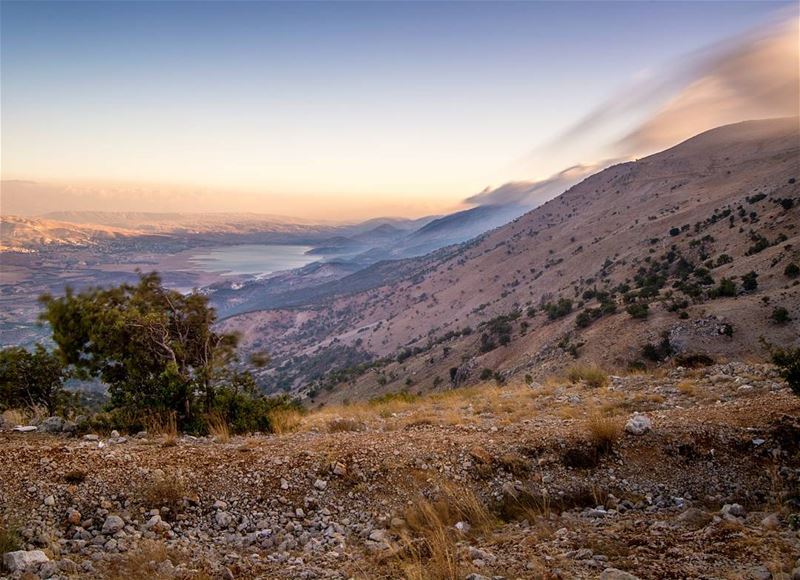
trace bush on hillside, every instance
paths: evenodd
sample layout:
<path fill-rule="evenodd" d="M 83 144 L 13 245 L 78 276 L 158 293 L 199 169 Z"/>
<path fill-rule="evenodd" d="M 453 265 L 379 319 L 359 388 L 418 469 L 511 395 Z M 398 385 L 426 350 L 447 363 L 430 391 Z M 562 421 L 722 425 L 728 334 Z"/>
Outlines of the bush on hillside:
<path fill-rule="evenodd" d="M 636 319 L 645 319 L 649 314 L 649 308 L 648 304 L 644 303 L 635 303 L 630 305 L 626 308 L 626 312 L 632 317 Z"/>

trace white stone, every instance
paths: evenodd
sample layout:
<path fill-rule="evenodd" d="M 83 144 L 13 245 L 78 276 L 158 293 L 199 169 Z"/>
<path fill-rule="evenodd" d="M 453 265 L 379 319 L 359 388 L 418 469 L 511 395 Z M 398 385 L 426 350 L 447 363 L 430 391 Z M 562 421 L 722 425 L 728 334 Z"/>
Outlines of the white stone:
<path fill-rule="evenodd" d="M 5 553 L 3 560 L 4 564 L 7 569 L 12 572 L 24 572 L 30 566 L 41 564 L 50 561 L 43 551 L 39 550 L 26 551 L 22 550 Z"/>
<path fill-rule="evenodd" d="M 637 413 L 628 419 L 625 426 L 625 431 L 634 435 L 642 435 L 651 430 L 652 426 L 651 420 L 647 416 Z"/>
<path fill-rule="evenodd" d="M 38 429 L 37 426 L 31 426 L 17 426 L 13 428 L 13 431 L 25 433 L 30 432 L 36 431 Z"/>

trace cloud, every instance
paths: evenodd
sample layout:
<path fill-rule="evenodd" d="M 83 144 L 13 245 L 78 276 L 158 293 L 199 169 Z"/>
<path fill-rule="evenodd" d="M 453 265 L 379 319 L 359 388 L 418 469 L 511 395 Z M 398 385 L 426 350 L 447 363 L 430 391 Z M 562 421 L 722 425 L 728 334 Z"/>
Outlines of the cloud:
<path fill-rule="evenodd" d="M 604 148 L 601 154 L 620 157 L 642 156 L 668 147 L 704 131 L 726 124 L 755 119 L 797 116 L 800 112 L 800 23 L 795 10 L 782 13 L 776 20 L 735 39 L 725 41 L 697 51 L 664 69 L 657 75 L 648 75 L 625 88 L 546 146 L 548 150 L 574 147 L 578 141 L 590 140 L 599 133 L 610 137 L 599 146 Z"/>
<path fill-rule="evenodd" d="M 713 47 L 704 60 L 705 65 L 699 73 L 688 78 L 688 83 L 648 119 L 615 143 L 620 153 L 635 155 L 653 152 L 686 139 L 700 132 L 723 125 L 745 120 L 780 117 L 793 117 L 800 115 L 800 23 L 796 17 L 747 36 L 740 44 Z"/>
<path fill-rule="evenodd" d="M 534 207 L 558 195 L 590 175 L 614 163 L 614 161 L 610 160 L 596 164 L 572 166 L 546 179 L 537 181 L 522 181 L 510 182 L 493 189 L 488 188 L 481 192 L 466 199 L 465 203 L 480 205 L 524 205 Z"/>
<path fill-rule="evenodd" d="M 657 70 L 645 71 L 579 121 L 517 163 L 518 171 L 540 170 L 584 159 L 614 159 L 606 162 L 575 165 L 542 181 L 514 181 L 468 198 L 465 202 L 477 204 L 510 203 L 540 203 L 559 194 L 585 177 L 614 163 L 657 152 L 715 127 L 747 120 L 800 116 L 800 20 L 795 7 L 778 14 L 772 22 L 738 37 L 703 48 Z"/>

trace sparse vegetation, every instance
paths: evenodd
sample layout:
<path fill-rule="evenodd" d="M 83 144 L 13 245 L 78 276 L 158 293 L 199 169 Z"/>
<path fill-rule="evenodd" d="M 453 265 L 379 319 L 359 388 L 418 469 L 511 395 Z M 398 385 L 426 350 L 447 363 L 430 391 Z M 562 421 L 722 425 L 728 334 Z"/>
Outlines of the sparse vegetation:
<path fill-rule="evenodd" d="M 597 388 L 608 386 L 608 376 L 601 368 L 594 366 L 573 366 L 567 372 L 567 378 L 570 382 L 575 383 L 582 381 L 586 383 L 588 387 Z"/>

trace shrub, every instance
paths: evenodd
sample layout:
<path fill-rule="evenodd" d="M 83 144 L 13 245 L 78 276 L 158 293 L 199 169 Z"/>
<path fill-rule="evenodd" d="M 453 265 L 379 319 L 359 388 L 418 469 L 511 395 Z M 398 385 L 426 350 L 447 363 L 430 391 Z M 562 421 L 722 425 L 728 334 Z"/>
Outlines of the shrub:
<path fill-rule="evenodd" d="M 800 347 L 796 348 L 789 347 L 785 349 L 771 347 L 771 357 L 772 361 L 778 368 L 781 374 L 788 384 L 794 393 L 800 396 Z"/>
<path fill-rule="evenodd" d="M 567 372 L 567 378 L 570 382 L 575 383 L 583 381 L 589 386 L 594 388 L 605 387 L 608 383 L 608 376 L 603 370 L 598 367 L 592 366 L 573 366 Z"/>
<path fill-rule="evenodd" d="M 649 314 L 649 308 L 648 304 L 644 303 L 635 303 L 630 305 L 626 308 L 626 312 L 632 317 L 636 319 L 645 319 Z"/>
<path fill-rule="evenodd" d="M 722 278 L 719 283 L 719 285 L 710 291 L 708 295 L 712 298 L 733 297 L 736 295 L 736 285 L 734 281 L 728 278 Z"/>
<path fill-rule="evenodd" d="M 0 519 L 0 554 L 2 554 L 23 549 L 23 544 L 22 539 L 16 526 L 11 522 L 5 519 Z"/>
<path fill-rule="evenodd" d="M 800 274 L 800 267 L 795 263 L 790 263 L 785 267 L 784 272 L 785 276 L 791 279 L 797 278 Z"/>
<path fill-rule="evenodd" d="M 32 352 L 20 347 L 11 347 L 0 350 L 0 410 L 19 407 L 40 406 L 46 408 L 48 415 L 53 415 L 69 399 L 63 388 L 63 383 L 67 376 L 67 371 L 59 356 L 38 344 Z"/>
<path fill-rule="evenodd" d="M 560 297 L 556 303 L 546 303 L 543 307 L 551 321 L 565 316 L 572 312 L 573 304 L 572 300 Z"/>
<path fill-rule="evenodd" d="M 751 292 L 757 289 L 758 285 L 757 279 L 758 275 L 754 270 L 750 272 L 741 276 L 743 289 L 747 292 Z"/>
<path fill-rule="evenodd" d="M 169 509 L 169 514 L 173 516 L 182 510 L 184 497 L 188 494 L 186 483 L 183 479 L 173 474 L 167 474 L 147 481 L 138 489 L 138 499 L 142 506 L 148 509 L 160 509 L 165 507 Z"/>
<path fill-rule="evenodd" d="M 657 344 L 648 343 L 643 346 L 642 351 L 642 355 L 644 358 L 653 362 L 660 362 L 670 357 L 673 353 L 673 349 L 666 332 L 662 334 L 661 341 Z"/>
<path fill-rule="evenodd" d="M 484 368 L 481 372 L 479 376 L 479 379 L 483 381 L 489 380 L 494 376 L 494 372 L 492 370 L 488 368 Z"/>
<path fill-rule="evenodd" d="M 775 307 L 771 315 L 771 320 L 778 324 L 782 324 L 787 322 L 791 320 L 788 310 L 784 307 Z"/>
<path fill-rule="evenodd" d="M 673 236 L 678 236 L 681 232 L 680 228 L 676 227 L 674 227 L 669 230 L 669 235 L 675 237 Z"/>

